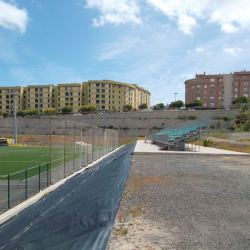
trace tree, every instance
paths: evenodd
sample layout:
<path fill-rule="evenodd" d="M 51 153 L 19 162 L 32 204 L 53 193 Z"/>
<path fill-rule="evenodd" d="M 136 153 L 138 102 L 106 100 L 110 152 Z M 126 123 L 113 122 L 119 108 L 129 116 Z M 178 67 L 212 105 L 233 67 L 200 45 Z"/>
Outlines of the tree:
<path fill-rule="evenodd" d="M 9 116 L 9 113 L 7 112 L 3 112 L 3 118 L 5 118 Z"/>
<path fill-rule="evenodd" d="M 184 106 L 184 105 L 183 101 L 180 100 L 170 103 L 169 107 L 172 108 L 180 108 Z"/>
<path fill-rule="evenodd" d="M 186 107 L 199 107 L 203 105 L 202 101 L 195 99 L 185 104 Z"/>
<path fill-rule="evenodd" d="M 97 107 L 93 105 L 83 105 L 83 106 L 78 108 L 79 112 L 83 113 L 90 112 L 95 112 L 97 109 Z"/>
<path fill-rule="evenodd" d="M 73 106 L 69 106 L 67 105 L 63 107 L 62 106 L 61 110 L 63 114 L 67 114 L 72 112 L 73 110 Z"/>
<path fill-rule="evenodd" d="M 232 101 L 233 104 L 242 103 L 249 103 L 250 101 L 250 99 L 248 97 L 244 96 L 240 96 L 236 98 Z"/>
<path fill-rule="evenodd" d="M 115 106 L 112 111 L 114 113 L 116 113 L 117 112 L 117 108 Z"/>
<path fill-rule="evenodd" d="M 127 108 L 123 108 L 123 111 L 126 112 L 129 110 Z"/>
<path fill-rule="evenodd" d="M 126 113 L 125 109 L 127 109 L 127 111 L 131 111 L 133 108 L 134 107 L 130 104 L 127 104 L 123 106 L 124 113 L 125 111 Z"/>
<path fill-rule="evenodd" d="M 163 103 L 158 103 L 160 104 L 156 104 L 154 107 L 154 110 L 163 109 L 167 108 L 166 107 Z"/>
<path fill-rule="evenodd" d="M 143 110 L 141 109 L 147 109 L 148 107 L 147 103 L 143 103 L 139 105 L 139 109 Z"/>
<path fill-rule="evenodd" d="M 46 115 L 50 115 L 54 113 L 55 112 L 55 108 L 45 108 L 47 109 L 43 109 L 43 113 Z"/>
<path fill-rule="evenodd" d="M 0 111 L 0 116 L 2 116 L 2 111 Z"/>

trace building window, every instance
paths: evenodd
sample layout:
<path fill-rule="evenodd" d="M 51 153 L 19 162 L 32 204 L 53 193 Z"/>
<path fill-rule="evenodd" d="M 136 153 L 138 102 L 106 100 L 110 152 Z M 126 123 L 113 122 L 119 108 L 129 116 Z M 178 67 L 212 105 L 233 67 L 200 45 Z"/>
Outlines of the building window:
<path fill-rule="evenodd" d="M 50 97 L 50 94 L 48 94 L 48 97 Z"/>
<path fill-rule="evenodd" d="M 43 102 L 43 99 L 40 99 L 39 102 Z"/>
<path fill-rule="evenodd" d="M 48 92 L 50 92 L 50 88 L 48 88 Z"/>
<path fill-rule="evenodd" d="M 244 88 L 244 92 L 248 92 L 248 88 Z"/>
<path fill-rule="evenodd" d="M 101 85 L 97 83 L 96 86 L 97 87 L 99 87 Z"/>
<path fill-rule="evenodd" d="M 215 79 L 213 78 L 210 79 L 211 82 L 215 82 Z"/>
<path fill-rule="evenodd" d="M 105 100 L 102 100 L 101 103 L 104 104 L 105 104 Z"/>
<path fill-rule="evenodd" d="M 197 100 L 200 100 L 200 97 L 197 97 Z"/>
<path fill-rule="evenodd" d="M 221 100 L 221 97 L 219 97 L 219 100 Z"/>
<path fill-rule="evenodd" d="M 206 101 L 206 97 L 204 97 L 205 102 Z"/>
<path fill-rule="evenodd" d="M 73 98 L 70 98 L 70 101 L 73 101 Z M 67 99 L 68 99 L 68 98 L 67 97 Z"/>
<path fill-rule="evenodd" d="M 237 88 L 235 88 L 235 91 L 237 91 Z"/>
<path fill-rule="evenodd" d="M 96 95 L 96 98 L 99 98 L 99 95 Z"/>
<path fill-rule="evenodd" d="M 102 95 L 102 98 L 105 98 L 105 95 Z"/>
<path fill-rule="evenodd" d="M 102 93 L 105 93 L 105 89 L 102 89 Z"/>
<path fill-rule="evenodd" d="M 70 92 L 70 96 L 73 96 L 73 92 Z M 68 93 L 67 92 L 67 94 L 68 94 Z"/>
<path fill-rule="evenodd" d="M 70 87 L 70 91 L 73 91 L 73 87 Z"/>
<path fill-rule="evenodd" d="M 243 79 L 247 79 L 248 77 L 248 75 L 243 75 L 242 77 Z"/>
<path fill-rule="evenodd" d="M 43 94 L 39 94 L 39 97 L 43 97 Z"/>
<path fill-rule="evenodd" d="M 67 92 L 65 92 L 65 96 L 69 96 L 69 93 Z"/>
<path fill-rule="evenodd" d="M 99 93 L 100 91 L 100 89 L 96 89 L 96 93 Z"/>
<path fill-rule="evenodd" d="M 197 85 L 197 89 L 201 89 L 201 86 L 199 85 Z"/>
<path fill-rule="evenodd" d="M 60 98 L 58 98 L 58 101 L 60 101 Z"/>
<path fill-rule="evenodd" d="M 237 94 L 235 94 L 235 98 L 237 98 Z"/>
<path fill-rule="evenodd" d="M 101 106 L 101 109 L 105 109 L 105 106 Z"/>
<path fill-rule="evenodd" d="M 244 94 L 244 96 L 248 97 L 248 94 Z"/>
<path fill-rule="evenodd" d="M 38 92 L 38 88 L 35 88 L 35 92 Z"/>
<path fill-rule="evenodd" d="M 210 103 L 210 107 L 214 107 L 214 103 Z"/>
<path fill-rule="evenodd" d="M 105 84 L 101 84 L 102 87 L 105 87 Z"/>
<path fill-rule="evenodd" d="M 6 104 L 9 104 L 9 100 L 6 100 Z"/>
<path fill-rule="evenodd" d="M 204 88 L 207 88 L 207 85 L 205 85 Z"/>
<path fill-rule="evenodd" d="M 244 82 L 244 86 L 248 86 L 248 82 Z"/>
<path fill-rule="evenodd" d="M 60 103 L 58 103 L 58 107 L 60 107 Z"/>
<path fill-rule="evenodd" d="M 41 92 L 43 92 L 43 89 L 41 88 L 38 90 Z"/>
<path fill-rule="evenodd" d="M 38 104 L 35 104 L 35 108 L 38 108 Z"/>
<path fill-rule="evenodd" d="M 65 91 L 68 91 L 70 89 L 67 87 L 65 87 Z"/>
<path fill-rule="evenodd" d="M 197 92 L 197 95 L 200 95 L 200 92 Z M 130 98 L 129 97 L 129 99 L 130 99 Z"/>
<path fill-rule="evenodd" d="M 235 86 L 239 85 L 237 84 L 239 83 L 235 82 Z"/>
<path fill-rule="evenodd" d="M 99 100 L 96 100 L 96 104 L 99 104 Z"/>
<path fill-rule="evenodd" d="M 65 98 L 65 101 L 68 101 L 68 98 Z"/>
<path fill-rule="evenodd" d="M 219 91 L 219 94 L 221 94 L 221 91 Z"/>
<path fill-rule="evenodd" d="M 35 99 L 35 103 L 38 103 L 38 99 Z"/>
<path fill-rule="evenodd" d="M 211 85 L 211 89 L 214 89 L 214 85 Z"/>
<path fill-rule="evenodd" d="M 204 91 L 204 95 L 205 94 L 208 92 Z"/>
<path fill-rule="evenodd" d="M 210 91 L 210 94 L 213 95 L 214 95 L 214 91 Z"/>
<path fill-rule="evenodd" d="M 70 106 L 73 106 L 73 103 L 70 103 Z"/>
<path fill-rule="evenodd" d="M 210 101 L 214 101 L 214 97 L 210 97 Z"/>
<path fill-rule="evenodd" d="M 222 80 L 222 78 L 219 78 L 219 82 L 223 81 Z"/>
<path fill-rule="evenodd" d="M 38 105 L 41 107 L 39 108 L 43 108 L 43 104 Z"/>
<path fill-rule="evenodd" d="M 67 106 L 70 104 L 66 103 L 64 104 Z"/>

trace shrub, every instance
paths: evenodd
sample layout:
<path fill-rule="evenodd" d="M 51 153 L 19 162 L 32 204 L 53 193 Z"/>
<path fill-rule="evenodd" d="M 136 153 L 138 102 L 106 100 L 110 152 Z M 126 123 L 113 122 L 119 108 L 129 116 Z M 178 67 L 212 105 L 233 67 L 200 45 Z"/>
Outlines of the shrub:
<path fill-rule="evenodd" d="M 232 126 L 231 126 L 227 128 L 233 131 L 238 128 L 238 126 L 234 120 Z"/>
<path fill-rule="evenodd" d="M 217 124 L 217 128 L 222 128 L 222 121 L 220 119 Z"/>
<path fill-rule="evenodd" d="M 139 105 L 139 109 L 146 109 L 148 107 L 147 103 L 141 103 L 143 104 Z"/>
<path fill-rule="evenodd" d="M 249 132 L 250 130 L 250 120 L 247 120 L 245 123 L 244 127 L 243 127 L 245 131 Z"/>
<path fill-rule="evenodd" d="M 129 110 L 127 108 L 123 108 L 123 111 L 126 112 Z"/>
<path fill-rule="evenodd" d="M 87 112 L 92 112 L 90 111 L 95 112 L 97 109 L 97 107 L 93 105 L 84 105 L 80 107 L 79 106 L 78 111 L 82 113 Z"/>
<path fill-rule="evenodd" d="M 213 117 L 213 120 L 221 120 L 223 118 L 220 116 L 217 116 Z"/>
<path fill-rule="evenodd" d="M 182 115 L 184 116 L 178 116 L 178 119 L 188 119 L 188 116 L 186 115 Z"/>
<path fill-rule="evenodd" d="M 248 120 L 250 120 L 250 111 L 243 111 L 245 112 L 241 112 L 236 116 L 236 120 L 237 119 L 239 123 L 244 123 Z"/>
<path fill-rule="evenodd" d="M 7 112 L 3 112 L 2 116 L 3 114 L 3 118 L 5 118 L 9 116 L 9 113 Z"/>
<path fill-rule="evenodd" d="M 46 115 L 50 115 L 54 113 L 55 112 L 55 108 L 45 108 L 47 109 L 43 109 L 43 113 Z"/>
<path fill-rule="evenodd" d="M 230 121 L 231 120 L 229 116 L 224 115 L 223 118 L 224 121 Z"/>
<path fill-rule="evenodd" d="M 213 141 L 206 139 L 203 141 L 203 146 L 206 147 L 211 147 L 213 145 Z"/>
<path fill-rule="evenodd" d="M 198 119 L 198 116 L 194 115 L 190 115 L 189 114 L 188 119 L 193 120 Z"/>
<path fill-rule="evenodd" d="M 2 116 L 2 112 L 0 110 L 0 116 Z"/>
<path fill-rule="evenodd" d="M 198 107 L 203 106 L 203 102 L 199 100 L 195 99 L 185 104 L 185 107 Z"/>

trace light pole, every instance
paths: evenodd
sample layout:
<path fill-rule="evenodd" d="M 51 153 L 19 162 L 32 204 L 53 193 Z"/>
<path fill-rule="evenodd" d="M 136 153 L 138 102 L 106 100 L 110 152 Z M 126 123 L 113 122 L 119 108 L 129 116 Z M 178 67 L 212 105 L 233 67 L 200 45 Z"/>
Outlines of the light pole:
<path fill-rule="evenodd" d="M 17 128 L 16 113 L 16 97 L 18 94 L 18 90 L 11 89 L 10 91 L 11 95 L 12 93 L 14 97 L 14 141 L 16 145 L 17 143 Z"/>
<path fill-rule="evenodd" d="M 175 93 L 175 103 L 176 101 L 176 94 L 177 94 L 179 93 Z"/>
<path fill-rule="evenodd" d="M 156 95 L 152 96 L 153 98 L 153 111 L 154 109 L 154 97 L 158 95 L 157 93 Z"/>

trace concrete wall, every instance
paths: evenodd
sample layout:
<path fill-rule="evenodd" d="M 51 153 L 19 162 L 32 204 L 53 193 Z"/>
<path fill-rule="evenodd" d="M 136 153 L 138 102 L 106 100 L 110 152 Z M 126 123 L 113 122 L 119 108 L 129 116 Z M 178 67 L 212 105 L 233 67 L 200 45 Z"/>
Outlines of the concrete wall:
<path fill-rule="evenodd" d="M 161 111 L 139 112 L 121 113 L 97 115 L 69 116 L 60 116 L 56 119 L 52 119 L 52 123 L 62 121 L 65 119 L 72 121 L 80 122 L 91 125 L 117 129 L 120 137 L 143 136 L 155 133 L 160 129 L 184 122 L 184 121 L 178 118 L 178 116 L 189 115 L 196 115 L 199 117 L 203 117 L 208 115 L 212 118 L 216 116 L 222 116 L 226 115 L 234 119 L 239 112 L 236 110 L 217 110 L 213 111 Z M 32 119 L 18 118 L 18 134 L 50 134 L 50 121 L 48 118 L 40 119 Z M 4 119 L 0 119 L 0 134 L 13 134 L 14 118 L 6 118 Z M 227 127 L 231 125 L 232 121 L 226 122 L 222 121 L 222 127 Z M 60 134 L 60 130 L 56 124 L 52 129 L 52 132 L 57 130 L 56 134 Z M 218 121 L 211 119 L 211 125 L 217 127 Z"/>

